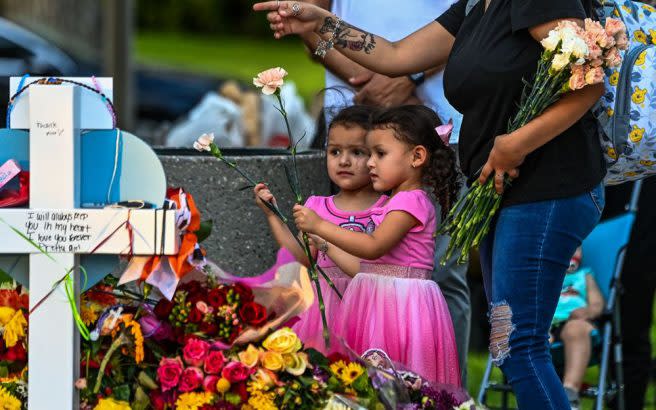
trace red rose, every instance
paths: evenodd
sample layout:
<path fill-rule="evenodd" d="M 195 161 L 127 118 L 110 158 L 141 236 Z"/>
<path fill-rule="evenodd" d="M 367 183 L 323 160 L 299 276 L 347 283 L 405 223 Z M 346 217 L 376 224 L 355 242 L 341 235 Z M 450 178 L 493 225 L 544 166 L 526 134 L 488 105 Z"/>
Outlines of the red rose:
<path fill-rule="evenodd" d="M 27 361 L 27 354 L 25 349 L 21 343 L 19 343 L 9 348 L 8 348 L 6 352 L 2 355 L 2 360 L 11 361 L 9 362 L 20 361 Z"/>
<path fill-rule="evenodd" d="M 336 351 L 328 356 L 327 357 L 329 361 L 331 364 L 339 361 L 343 361 L 345 363 L 350 363 L 350 362 L 349 358 L 345 355 Z"/>
<path fill-rule="evenodd" d="M 174 306 L 174 304 L 163 297 L 157 304 L 154 309 L 155 315 L 161 320 L 167 320 Z"/>
<path fill-rule="evenodd" d="M 199 281 L 194 280 L 181 284 L 178 289 L 184 291 L 185 291 L 189 294 L 192 294 L 198 292 L 202 287 Z"/>
<path fill-rule="evenodd" d="M 245 380 L 249 377 L 251 373 L 251 369 L 246 366 L 240 362 L 229 362 L 223 369 L 221 375 L 225 378 L 232 384 Z"/>
<path fill-rule="evenodd" d="M 225 291 L 219 288 L 215 288 L 210 291 L 207 298 L 210 305 L 215 308 L 219 308 L 227 303 L 226 298 Z"/>
<path fill-rule="evenodd" d="M 245 382 L 240 382 L 242 383 L 238 383 L 231 388 L 231 391 L 239 395 L 242 403 L 246 403 L 248 400 L 248 394 L 246 384 Z"/>
<path fill-rule="evenodd" d="M 217 389 L 216 385 L 219 380 L 219 376 L 213 375 L 208 375 L 210 376 L 206 376 L 203 382 L 203 387 L 204 391 L 212 393 L 217 393 Z"/>
<path fill-rule="evenodd" d="M 207 294 L 203 290 L 199 290 L 199 291 L 192 293 L 190 293 L 187 297 L 186 301 L 190 303 L 194 307 L 196 307 L 197 303 L 198 302 L 204 302 L 207 298 Z"/>
<path fill-rule="evenodd" d="M 218 332 L 219 328 L 218 327 L 215 323 L 211 322 L 202 321 L 200 325 L 199 330 L 205 334 L 206 336 L 211 337 L 215 336 Z"/>
<path fill-rule="evenodd" d="M 173 408 L 175 402 L 177 398 L 177 393 L 173 390 L 166 392 L 161 392 L 158 388 L 150 392 L 149 396 L 151 404 L 155 410 L 164 410 L 168 409 Z"/>
<path fill-rule="evenodd" d="M 162 391 L 167 391 L 175 387 L 179 384 L 183 370 L 183 365 L 182 361 L 179 357 L 173 358 L 169 358 L 163 357 L 160 362 L 159 366 L 157 370 L 158 379 L 162 388 Z"/>
<path fill-rule="evenodd" d="M 187 340 L 187 341 L 183 349 L 183 356 L 185 363 L 191 366 L 201 366 L 203 362 L 207 356 L 209 349 L 210 344 L 203 340 L 195 338 L 191 338 Z"/>
<path fill-rule="evenodd" d="M 200 323 L 202 320 L 204 315 L 194 306 L 191 310 L 189 314 L 188 318 L 191 323 Z"/>
<path fill-rule="evenodd" d="M 217 350 L 213 350 L 208 353 L 205 359 L 204 364 L 204 371 L 208 374 L 219 374 L 223 368 L 224 362 L 225 362 L 225 358 L 222 352 Z"/>
<path fill-rule="evenodd" d="M 250 287 L 247 286 L 240 283 L 237 283 L 233 285 L 233 289 L 240 297 L 240 301 L 243 305 L 243 303 L 251 302 L 254 300 L 254 296 L 252 291 Z"/>
<path fill-rule="evenodd" d="M 204 379 L 202 371 L 198 368 L 194 367 L 187 367 L 181 375 L 179 389 L 182 392 L 190 392 L 197 389 L 197 388 L 201 387 Z"/>
<path fill-rule="evenodd" d="M 243 304 L 239 310 L 239 315 L 242 320 L 247 324 L 256 327 L 262 325 L 266 321 L 267 317 L 267 313 L 265 307 L 255 302 L 248 302 Z"/>

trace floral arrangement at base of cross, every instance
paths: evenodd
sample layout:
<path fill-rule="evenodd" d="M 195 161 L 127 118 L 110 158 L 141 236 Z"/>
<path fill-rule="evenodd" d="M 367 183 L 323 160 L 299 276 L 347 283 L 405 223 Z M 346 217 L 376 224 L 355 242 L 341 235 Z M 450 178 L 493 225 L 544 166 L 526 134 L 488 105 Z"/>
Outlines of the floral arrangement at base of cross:
<path fill-rule="evenodd" d="M 517 115 L 508 123 L 508 133 L 517 130 L 538 116 L 559 99 L 564 93 L 604 81 L 604 69 L 620 66 L 622 60 L 619 52 L 628 48 L 628 40 L 625 26 L 620 20 L 608 18 L 603 28 L 597 20 L 585 19 L 583 28 L 571 21 L 562 21 L 541 43 L 544 48 L 538 64 L 534 82 L 525 81 Z M 437 234 L 450 234 L 451 239 L 447 250 L 441 261 L 443 265 L 450 259 L 454 251 L 460 249 L 459 263 L 467 262 L 470 249 L 479 247 L 480 242 L 487 233 L 492 220 L 501 204 L 502 196 L 497 193 L 492 179 L 488 179 L 483 185 L 475 181 L 469 190 L 452 208 Z M 505 185 L 510 186 L 510 180 L 506 177 Z"/>

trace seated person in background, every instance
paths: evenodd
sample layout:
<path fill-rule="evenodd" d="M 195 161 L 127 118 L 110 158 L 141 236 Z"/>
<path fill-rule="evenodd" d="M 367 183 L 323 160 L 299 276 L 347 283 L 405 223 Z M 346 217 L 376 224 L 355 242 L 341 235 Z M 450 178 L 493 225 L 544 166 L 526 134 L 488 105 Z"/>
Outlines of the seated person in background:
<path fill-rule="evenodd" d="M 579 268 L 582 260 L 582 250 L 579 246 L 572 257 L 569 268 L 565 276 L 560 296 L 552 324 L 551 333 L 551 342 L 559 340 L 563 342 L 565 359 L 563 384 L 570 402 L 572 409 L 579 409 L 579 391 L 592 353 L 591 332 L 595 329 L 594 320 L 600 316 L 604 307 L 603 297 L 589 268 Z"/>

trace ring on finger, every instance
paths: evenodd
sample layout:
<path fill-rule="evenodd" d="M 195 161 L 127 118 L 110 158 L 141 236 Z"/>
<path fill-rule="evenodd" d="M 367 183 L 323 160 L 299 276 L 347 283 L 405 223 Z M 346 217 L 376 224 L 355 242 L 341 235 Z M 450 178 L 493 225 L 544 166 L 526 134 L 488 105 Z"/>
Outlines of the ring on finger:
<path fill-rule="evenodd" d="M 295 2 L 292 6 L 292 8 L 291 8 L 293 16 L 298 16 L 301 12 L 301 5 L 297 2 Z"/>
<path fill-rule="evenodd" d="M 279 9 L 280 7 L 280 0 L 277 0 L 276 4 L 276 8 Z"/>

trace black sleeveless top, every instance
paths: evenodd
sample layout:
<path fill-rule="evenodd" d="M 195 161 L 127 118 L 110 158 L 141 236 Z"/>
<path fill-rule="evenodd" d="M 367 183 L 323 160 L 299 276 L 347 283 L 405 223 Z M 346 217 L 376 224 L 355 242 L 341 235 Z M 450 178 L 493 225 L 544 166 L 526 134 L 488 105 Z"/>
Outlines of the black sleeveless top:
<path fill-rule="evenodd" d="M 529 80 L 533 78 L 542 47 L 529 33 L 528 28 L 560 18 L 585 18 L 585 12 L 580 0 L 493 0 L 485 12 L 485 0 L 480 0 L 466 13 L 468 0 L 460 0 L 436 20 L 455 37 L 455 42 L 447 63 L 444 78 L 445 95 L 449 101 L 463 116 L 459 142 L 460 161 L 463 172 L 472 181 L 486 162 L 496 136 L 507 133 L 508 122 L 515 114 L 523 86 L 522 78 Z M 504 195 L 504 205 L 508 205 L 574 196 L 590 190 L 603 180 L 605 173 L 605 165 L 599 141 L 597 123 L 589 112 L 584 117 L 560 135 L 527 156 L 520 168 L 520 175 Z"/>

